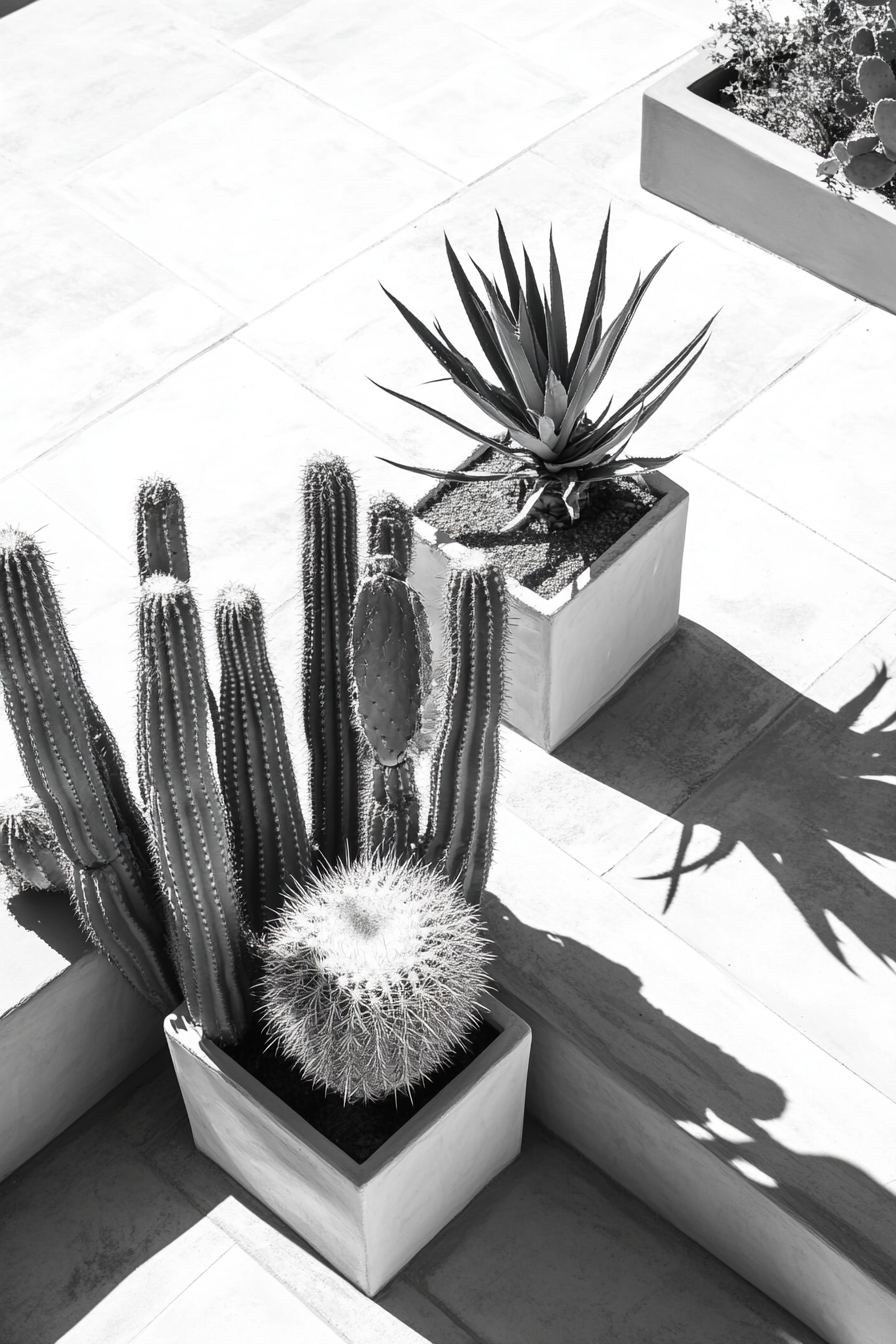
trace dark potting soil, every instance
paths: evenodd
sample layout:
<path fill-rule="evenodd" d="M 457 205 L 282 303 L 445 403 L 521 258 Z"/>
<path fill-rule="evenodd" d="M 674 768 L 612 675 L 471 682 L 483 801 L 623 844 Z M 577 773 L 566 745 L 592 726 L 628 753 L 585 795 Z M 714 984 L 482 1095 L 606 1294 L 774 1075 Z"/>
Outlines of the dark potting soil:
<path fill-rule="evenodd" d="M 444 1065 L 427 1081 L 414 1089 L 413 1096 L 399 1095 L 376 1101 L 344 1103 L 339 1096 L 311 1085 L 292 1062 L 272 1046 L 266 1049 L 260 1029 L 256 1026 L 239 1046 L 226 1048 L 225 1052 L 306 1121 L 355 1161 L 361 1164 L 481 1053 L 500 1033 L 486 1019 L 480 1019 L 464 1045 L 457 1047 Z"/>
<path fill-rule="evenodd" d="M 616 478 L 593 486 L 590 506 L 582 509 L 579 520 L 567 527 L 551 529 L 542 518 L 527 519 L 520 531 L 502 535 L 499 530 L 513 519 L 521 506 L 519 483 L 513 480 L 443 484 L 434 500 L 414 511 L 447 539 L 484 551 L 509 575 L 544 598 L 556 595 L 630 529 L 656 503 L 656 496 L 630 478 Z M 496 470 L 506 465 L 509 459 L 491 449 L 469 468 L 473 471 Z"/>

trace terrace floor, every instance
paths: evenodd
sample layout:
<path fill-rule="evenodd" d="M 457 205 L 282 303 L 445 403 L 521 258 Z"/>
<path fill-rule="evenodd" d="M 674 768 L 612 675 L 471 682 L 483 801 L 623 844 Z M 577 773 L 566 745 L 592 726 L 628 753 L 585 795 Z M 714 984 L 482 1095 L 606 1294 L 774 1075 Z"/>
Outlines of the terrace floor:
<path fill-rule="evenodd" d="M 763 1101 L 727 1118 L 708 1104 L 688 1120 L 708 1142 L 754 1143 L 766 1158 L 836 1172 L 893 1204 L 896 1158 L 881 1117 L 895 1100 L 893 742 L 896 579 L 891 393 L 896 318 L 641 190 L 638 181 L 640 96 L 656 74 L 699 44 L 721 12 L 711 0 L 303 0 L 39 0 L 0 7 L 0 491 L 0 521 L 39 532 L 54 568 L 88 684 L 132 761 L 134 564 L 131 511 L 139 480 L 157 470 L 177 481 L 186 502 L 195 586 L 205 611 L 227 580 L 255 585 L 267 608 L 274 665 L 295 727 L 296 484 L 303 455 L 326 446 L 348 457 L 365 496 L 383 488 L 417 499 L 420 479 L 381 462 L 378 455 L 446 468 L 466 451 L 458 436 L 375 388 L 374 380 L 464 413 L 437 384 L 429 357 L 381 292 L 380 282 L 465 346 L 464 323 L 443 252 L 442 233 L 488 268 L 497 264 L 494 211 L 543 266 L 550 224 L 575 310 L 610 205 L 610 311 L 640 271 L 678 244 L 626 337 L 613 386 L 624 395 L 667 360 L 719 308 L 706 355 L 639 437 L 643 453 L 689 450 L 667 473 L 691 492 L 679 634 L 623 694 L 550 756 L 506 731 L 501 799 L 506 836 L 518 824 L 695 953 L 823 1060 L 832 1119 L 822 1135 L 805 1117 L 829 1106 L 819 1077 L 735 1045 L 646 964 L 627 967 L 626 994 L 763 1081 Z M 257 1339 L 509 1344 L 815 1341 L 817 1336 L 531 1120 L 521 1156 L 371 1304 L 193 1149 L 168 1059 L 162 1053 L 0 1185 L 1 1344 Z M 562 975 L 567 910 L 559 893 L 542 949 Z M 0 794 L 17 788 L 22 771 L 6 723 L 0 724 Z M 36 965 L 59 955 L 33 928 L 16 934 Z M 619 968 L 600 928 L 590 941 L 606 976 Z"/>

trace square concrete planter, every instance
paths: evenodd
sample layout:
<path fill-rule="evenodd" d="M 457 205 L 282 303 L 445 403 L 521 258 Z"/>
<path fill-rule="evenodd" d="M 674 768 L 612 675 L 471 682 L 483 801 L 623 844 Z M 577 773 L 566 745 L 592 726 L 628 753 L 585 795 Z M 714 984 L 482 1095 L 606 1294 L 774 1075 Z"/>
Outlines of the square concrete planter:
<path fill-rule="evenodd" d="M 673 636 L 678 625 L 680 588 L 688 503 L 687 492 L 657 471 L 646 478 L 657 499 L 652 509 L 562 591 L 547 600 L 508 576 L 509 629 L 506 656 L 505 721 L 535 743 L 551 752 L 595 713 Z M 442 651 L 441 605 L 449 563 L 468 549 L 415 516 L 416 543 L 409 581 L 422 597 L 430 623 L 435 661 Z M 462 463 L 460 470 L 474 465 L 485 450 L 479 449 Z M 420 500 L 416 509 L 430 501 L 439 490 L 437 486 Z"/>
<path fill-rule="evenodd" d="M 896 313 L 896 212 L 869 192 L 859 192 L 852 202 L 835 194 L 816 177 L 818 156 L 730 112 L 715 101 L 729 77 L 727 67 L 713 65 L 707 45 L 644 92 L 642 113 L 641 186 L 787 259 L 864 300 Z"/>
<path fill-rule="evenodd" d="M 166 1018 L 165 1031 L 197 1147 L 260 1200 L 368 1296 L 374 1295 L 502 1169 L 511 1163 L 520 1151 L 531 1032 L 527 1024 L 494 998 L 487 997 L 487 1016 L 500 1033 L 477 1058 L 363 1163 L 356 1163 L 216 1046 L 206 1041 L 181 1010 Z"/>

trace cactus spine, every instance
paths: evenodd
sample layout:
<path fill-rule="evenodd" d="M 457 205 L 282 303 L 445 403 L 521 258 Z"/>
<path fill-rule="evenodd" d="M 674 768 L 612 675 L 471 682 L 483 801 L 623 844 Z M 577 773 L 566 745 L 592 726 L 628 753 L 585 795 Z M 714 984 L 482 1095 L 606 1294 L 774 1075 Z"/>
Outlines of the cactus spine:
<path fill-rule="evenodd" d="M 0 531 L 0 665 L 7 711 L 27 776 L 46 813 L 64 854 L 72 864 L 75 906 L 86 932 L 125 977 L 156 1008 L 168 1012 L 179 1000 L 175 973 L 166 949 L 162 904 L 151 861 L 149 841 L 144 822 L 128 789 L 117 744 L 86 688 L 66 631 L 45 560 L 35 540 L 11 527 Z"/>
<path fill-rule="evenodd" d="M 426 689 L 429 641 L 424 612 L 400 574 L 401 565 L 390 556 L 378 555 L 369 561 L 357 595 L 352 622 L 352 648 L 358 717 L 369 746 L 372 765 L 372 786 L 366 845 L 368 855 L 391 854 L 400 859 L 411 857 L 417 849 L 419 826 L 419 802 L 409 750 L 419 730 Z"/>
<path fill-rule="evenodd" d="M 444 606 L 447 664 L 441 722 L 432 755 L 429 821 L 422 851 L 426 863 L 443 866 L 449 881 L 457 883 L 467 901 L 478 902 L 484 889 L 493 846 L 494 811 L 498 773 L 498 734 L 503 698 L 503 649 L 507 620 L 505 589 L 502 571 L 475 551 L 469 557 L 453 562 L 449 570 Z"/>
<path fill-rule="evenodd" d="M 146 719 L 140 736 L 146 755 L 142 772 L 149 783 L 148 802 L 162 884 L 171 908 L 175 948 L 182 987 L 190 1015 L 208 1037 L 224 1045 L 237 1043 L 248 1026 L 246 943 L 239 892 L 231 854 L 226 811 L 208 749 L 208 713 L 205 659 L 197 607 L 188 585 L 169 575 L 156 574 L 145 581 L 141 594 L 138 625 L 140 704 Z"/>
<path fill-rule="evenodd" d="M 289 879 L 302 880 L 310 868 L 310 853 L 286 734 L 281 702 L 268 657 L 262 607 L 254 590 L 233 584 L 220 593 L 215 606 L 215 624 L 221 667 L 221 784 L 231 823 L 234 855 L 245 900 L 248 921 L 254 933 L 261 934 L 266 921 L 282 908 L 284 888 Z"/>
<path fill-rule="evenodd" d="M 33 790 L 26 788 L 0 805 L 0 866 L 7 870 L 12 887 L 15 891 L 42 890 L 65 892 L 71 890 L 72 880 L 71 871 L 54 836 L 46 813 Z"/>
<path fill-rule="evenodd" d="M 302 671 L 303 718 L 309 754 L 312 837 L 325 862 L 351 861 L 358 856 L 360 837 L 358 796 L 359 788 L 360 735 L 351 711 L 350 625 L 358 573 L 357 546 L 357 508 L 354 481 L 346 463 L 335 455 L 319 454 L 306 465 L 301 481 L 302 541 L 301 580 L 304 631 Z"/>

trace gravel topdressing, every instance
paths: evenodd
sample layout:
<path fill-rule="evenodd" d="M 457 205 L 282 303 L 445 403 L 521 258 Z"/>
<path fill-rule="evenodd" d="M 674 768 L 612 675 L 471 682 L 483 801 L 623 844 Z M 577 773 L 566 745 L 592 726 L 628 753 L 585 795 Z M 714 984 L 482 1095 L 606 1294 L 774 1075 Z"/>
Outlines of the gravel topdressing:
<path fill-rule="evenodd" d="M 631 479 L 618 478 L 598 484 L 592 491 L 592 504 L 571 527 L 551 530 L 541 518 L 529 519 L 518 532 L 501 535 L 499 529 L 509 523 L 520 509 L 518 481 L 499 481 L 452 483 L 442 486 L 435 500 L 414 511 L 430 525 L 466 546 L 487 551 L 504 572 L 546 599 L 557 594 L 610 547 L 653 506 L 657 497 Z M 476 471 L 493 470 L 507 463 L 505 456 L 489 451 L 469 469 Z"/>

